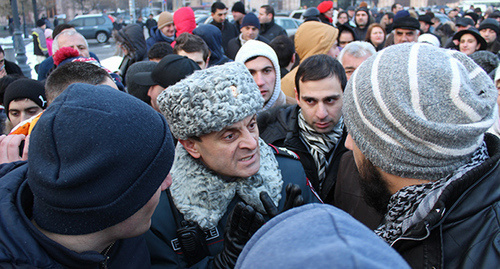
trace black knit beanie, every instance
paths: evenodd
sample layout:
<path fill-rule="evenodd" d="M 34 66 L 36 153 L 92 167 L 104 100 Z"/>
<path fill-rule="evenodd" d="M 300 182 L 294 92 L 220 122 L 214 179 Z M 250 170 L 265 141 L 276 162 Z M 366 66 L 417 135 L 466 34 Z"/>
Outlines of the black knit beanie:
<path fill-rule="evenodd" d="M 143 207 L 153 196 L 167 176 L 173 163 L 174 149 L 172 137 L 164 117 L 139 99 L 106 86 L 95 86 L 77 83 L 68 87 L 49 107 L 41 116 L 31 135 L 29 154 L 28 184 L 34 196 L 33 209 L 33 218 L 42 229 L 59 234 L 78 235 L 93 233 L 115 225 L 127 219 Z"/>
<path fill-rule="evenodd" d="M 44 84 L 36 80 L 24 78 L 23 79 L 19 79 L 13 82 L 6 87 L 3 102 L 5 108 L 8 113 L 9 107 L 11 101 L 22 98 L 26 98 L 31 100 L 44 110 L 46 108 L 47 104 L 45 93 Z"/>

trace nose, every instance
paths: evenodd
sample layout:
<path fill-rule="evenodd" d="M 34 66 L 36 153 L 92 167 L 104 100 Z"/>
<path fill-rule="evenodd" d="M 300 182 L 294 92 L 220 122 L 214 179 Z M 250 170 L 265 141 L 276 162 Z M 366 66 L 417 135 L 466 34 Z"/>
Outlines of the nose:
<path fill-rule="evenodd" d="M 328 115 L 327 109 L 326 109 L 325 105 L 321 102 L 319 102 L 318 105 L 316 112 L 316 117 L 321 120 L 327 117 Z"/>
<path fill-rule="evenodd" d="M 345 141 L 345 147 L 350 150 L 352 151 L 353 149 L 353 142 L 354 142 L 350 134 L 348 134 Z"/>
<path fill-rule="evenodd" d="M 254 150 L 257 148 L 258 144 L 258 131 L 256 135 L 254 132 L 251 132 L 247 129 L 246 129 L 242 131 L 240 145 L 239 143 L 240 148 L 245 148 L 253 151 Z"/>
<path fill-rule="evenodd" d="M 264 81 L 262 75 L 262 73 L 260 72 L 256 72 L 253 77 L 255 82 L 256 82 L 256 84 L 260 87 L 264 85 Z"/>

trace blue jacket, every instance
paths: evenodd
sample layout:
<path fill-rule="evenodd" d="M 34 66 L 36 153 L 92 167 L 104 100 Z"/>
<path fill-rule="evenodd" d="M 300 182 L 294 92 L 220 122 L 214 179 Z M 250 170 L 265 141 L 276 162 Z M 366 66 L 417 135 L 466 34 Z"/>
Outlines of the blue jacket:
<path fill-rule="evenodd" d="M 220 30 L 215 26 L 211 24 L 202 24 L 193 30 L 193 34 L 200 36 L 206 43 L 209 48 L 211 52 L 209 63 L 209 67 L 216 65 L 221 65 L 227 62 L 233 61 L 224 54 L 224 50 L 222 44 L 222 35 Z"/>
<path fill-rule="evenodd" d="M 161 32 L 156 25 L 149 31 L 150 37 L 146 40 L 147 46 L 147 52 L 155 43 L 160 42 L 165 42 L 169 44 L 170 44 L 174 41 L 175 37 L 170 38 L 172 39 L 167 39 Z"/>
<path fill-rule="evenodd" d="M 92 251 L 81 253 L 74 252 L 51 240 L 41 233 L 30 221 L 33 199 L 33 195 L 27 182 L 28 165 L 24 161 L 0 165 L 0 214 L 0 268 L 119 268 L 149 268 L 150 264 L 148 251 L 143 236 L 116 241 L 105 255 Z"/>
<path fill-rule="evenodd" d="M 37 74 L 38 72 L 38 81 L 42 81 L 46 79 L 49 75 L 56 67 L 52 56 L 50 56 L 39 64 Z M 97 55 L 92 52 L 89 52 L 90 57 L 94 58 L 95 59 L 99 62 L 99 57 L 98 59 Z"/>
<path fill-rule="evenodd" d="M 176 232 L 177 228 L 175 217 L 183 218 L 171 202 L 166 192 L 162 192 L 159 204 L 153 216 L 151 229 L 146 234 L 146 239 L 151 256 L 151 261 L 153 268 L 185 268 L 187 265 L 185 258 L 178 244 Z M 285 187 L 288 183 L 293 183 L 297 184 L 301 187 L 304 200 L 307 203 L 316 203 L 320 202 L 311 187 L 300 164 L 294 155 L 277 148 L 275 148 L 275 155 L 281 171 L 283 182 L 283 187 L 281 193 L 282 197 L 279 202 L 279 210 L 283 208 L 286 196 Z M 209 268 L 215 255 L 222 252 L 224 240 L 224 229 L 228 215 L 232 210 L 238 201 L 242 201 L 240 197 L 236 195 L 229 205 L 224 215 L 219 222 L 217 227 L 207 231 L 206 241 L 211 254 L 191 267 L 194 268 Z"/>

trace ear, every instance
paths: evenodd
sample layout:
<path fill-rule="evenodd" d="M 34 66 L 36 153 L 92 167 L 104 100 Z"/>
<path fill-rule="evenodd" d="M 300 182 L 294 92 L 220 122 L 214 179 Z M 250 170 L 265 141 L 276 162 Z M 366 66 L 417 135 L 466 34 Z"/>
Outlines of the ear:
<path fill-rule="evenodd" d="M 198 152 L 197 142 L 190 138 L 186 139 L 188 140 L 183 140 L 179 139 L 178 142 L 182 144 L 182 145 L 186 150 L 192 157 L 197 159 L 201 157 L 201 155 L 199 151 Z"/>
<path fill-rule="evenodd" d="M 296 100 L 298 105 L 299 105 L 300 108 L 300 98 L 296 88 L 294 86 L 295 98 Z"/>
<path fill-rule="evenodd" d="M 290 62 L 294 64 L 296 60 L 296 52 L 294 52 L 292 56 L 292 58 Z"/>

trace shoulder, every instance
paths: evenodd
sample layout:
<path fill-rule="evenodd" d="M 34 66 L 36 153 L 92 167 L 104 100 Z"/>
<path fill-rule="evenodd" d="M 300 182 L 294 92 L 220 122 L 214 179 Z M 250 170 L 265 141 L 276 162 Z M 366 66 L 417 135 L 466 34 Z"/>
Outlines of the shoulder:
<path fill-rule="evenodd" d="M 281 157 L 282 157 L 295 160 L 300 160 L 300 158 L 298 154 L 293 151 L 288 149 L 284 147 L 278 147 L 271 144 L 269 144 L 273 150 L 274 154 L 276 155 L 277 159 Z"/>

